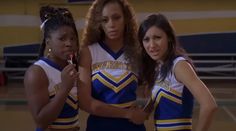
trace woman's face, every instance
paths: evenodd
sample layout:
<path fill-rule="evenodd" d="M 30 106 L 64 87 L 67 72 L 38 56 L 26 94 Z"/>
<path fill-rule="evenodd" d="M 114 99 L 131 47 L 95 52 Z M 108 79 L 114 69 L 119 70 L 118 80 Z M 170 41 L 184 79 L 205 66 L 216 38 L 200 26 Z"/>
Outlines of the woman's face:
<path fill-rule="evenodd" d="M 120 6 L 118 3 L 114 3 L 115 2 L 111 3 L 107 3 L 104 7 L 102 11 L 102 27 L 106 35 L 106 38 L 113 40 L 122 38 L 124 33 L 124 15 Z"/>
<path fill-rule="evenodd" d="M 72 27 L 68 26 L 63 26 L 52 32 L 51 31 L 50 38 L 48 38 L 47 43 L 51 49 L 50 57 L 51 55 L 54 58 L 58 58 L 64 60 L 66 60 L 70 58 L 70 54 L 77 52 L 78 48 L 77 42 L 78 43 L 77 39 L 76 34 L 73 29 Z"/>
<path fill-rule="evenodd" d="M 144 47 L 147 53 L 153 60 L 158 61 L 163 61 L 168 49 L 168 40 L 167 36 L 165 32 L 159 28 L 155 26 L 153 26 L 149 28 L 144 36 L 143 40 L 142 41 Z"/>

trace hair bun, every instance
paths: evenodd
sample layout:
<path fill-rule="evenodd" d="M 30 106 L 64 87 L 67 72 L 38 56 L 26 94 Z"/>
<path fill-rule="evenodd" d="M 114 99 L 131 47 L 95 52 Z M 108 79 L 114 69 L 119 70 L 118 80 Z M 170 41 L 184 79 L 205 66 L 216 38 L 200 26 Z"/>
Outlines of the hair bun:
<path fill-rule="evenodd" d="M 40 16 L 41 22 L 43 22 L 47 19 L 49 18 L 56 13 L 56 9 L 50 6 L 44 6 L 40 8 Z"/>

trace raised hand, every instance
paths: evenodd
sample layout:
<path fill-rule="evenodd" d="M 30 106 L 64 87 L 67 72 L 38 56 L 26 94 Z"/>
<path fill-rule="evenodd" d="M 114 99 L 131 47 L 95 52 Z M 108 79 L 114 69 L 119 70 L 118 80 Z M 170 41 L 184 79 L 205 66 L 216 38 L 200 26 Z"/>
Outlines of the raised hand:
<path fill-rule="evenodd" d="M 70 92 L 71 89 L 74 85 L 75 81 L 77 81 L 79 76 L 79 74 L 75 68 L 75 65 L 73 64 L 68 64 L 62 71 L 61 76 L 62 83 L 61 81 L 61 83 L 63 88 L 67 88 Z"/>

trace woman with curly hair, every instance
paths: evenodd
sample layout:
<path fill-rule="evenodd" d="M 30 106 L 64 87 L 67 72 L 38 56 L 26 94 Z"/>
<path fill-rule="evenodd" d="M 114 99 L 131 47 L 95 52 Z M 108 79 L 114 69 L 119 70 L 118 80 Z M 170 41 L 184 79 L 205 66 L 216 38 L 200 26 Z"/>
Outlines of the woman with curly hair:
<path fill-rule="evenodd" d="M 106 131 L 146 131 L 143 123 L 146 117 L 146 113 L 141 109 L 132 107 L 136 99 L 137 77 L 137 63 L 138 53 L 137 26 L 133 9 L 131 7 L 126 0 L 95 0 L 92 5 L 87 15 L 87 21 L 82 40 L 83 44 L 80 56 L 80 83 L 79 87 L 80 107 L 91 114 L 88 118 L 87 125 L 87 131 L 103 130 Z"/>

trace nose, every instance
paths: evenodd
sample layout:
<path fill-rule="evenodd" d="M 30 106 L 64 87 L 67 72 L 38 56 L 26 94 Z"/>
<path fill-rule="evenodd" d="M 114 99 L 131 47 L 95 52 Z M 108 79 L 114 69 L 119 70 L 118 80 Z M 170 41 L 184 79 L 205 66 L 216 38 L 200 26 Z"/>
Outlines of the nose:
<path fill-rule="evenodd" d="M 65 46 L 70 47 L 72 46 L 72 41 L 71 40 L 67 40 L 66 42 L 65 40 Z"/>
<path fill-rule="evenodd" d="M 114 20 L 110 19 L 108 22 L 108 26 L 111 27 L 115 26 L 114 25 Z"/>
<path fill-rule="evenodd" d="M 155 47 L 157 45 L 152 38 L 151 40 L 150 38 L 150 44 L 149 44 L 151 48 Z"/>

